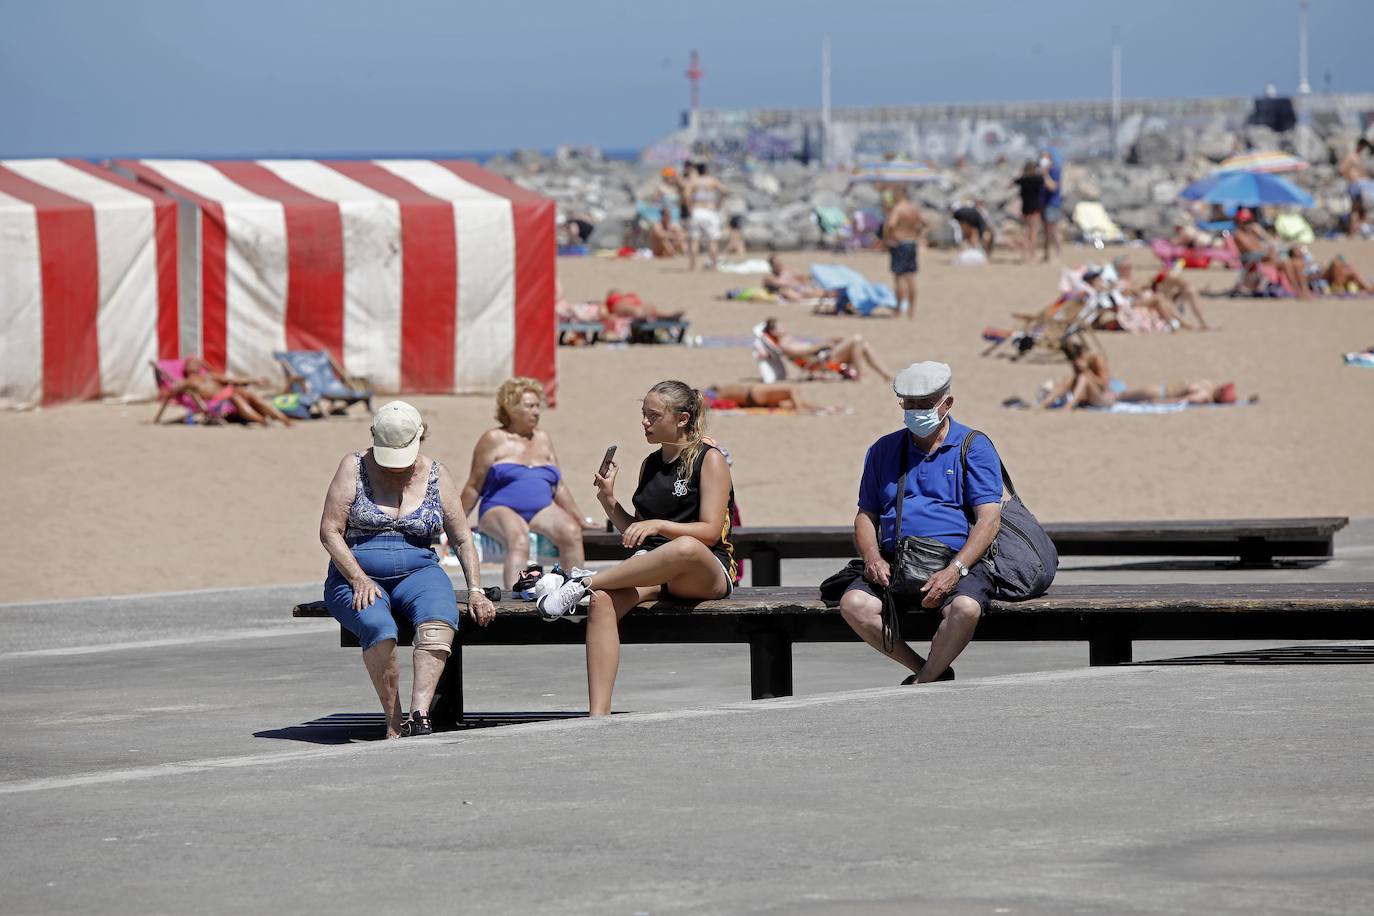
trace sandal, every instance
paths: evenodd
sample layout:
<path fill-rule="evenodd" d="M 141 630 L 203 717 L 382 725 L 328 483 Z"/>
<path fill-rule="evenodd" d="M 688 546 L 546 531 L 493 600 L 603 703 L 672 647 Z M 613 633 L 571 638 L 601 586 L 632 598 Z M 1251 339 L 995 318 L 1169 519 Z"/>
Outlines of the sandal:
<path fill-rule="evenodd" d="M 412 737 L 425 736 L 433 734 L 433 729 L 430 719 L 427 715 L 413 709 L 401 725 L 400 732 L 401 737 Z"/>
<path fill-rule="evenodd" d="M 952 666 L 947 668 L 940 676 L 935 679 L 935 682 L 951 681 L 955 680 L 954 670 Z M 911 674 L 901 682 L 899 686 L 908 686 L 915 685 L 917 680 L 918 674 Z"/>

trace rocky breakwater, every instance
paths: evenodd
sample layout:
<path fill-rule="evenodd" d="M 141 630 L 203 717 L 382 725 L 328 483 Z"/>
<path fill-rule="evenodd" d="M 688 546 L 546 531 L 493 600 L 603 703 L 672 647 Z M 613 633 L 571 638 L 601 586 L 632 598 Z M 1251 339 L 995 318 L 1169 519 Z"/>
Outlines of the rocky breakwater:
<path fill-rule="evenodd" d="M 1358 139 L 1354 132 L 1335 130 L 1323 137 L 1304 125 L 1281 136 L 1261 127 L 1246 127 L 1243 133 L 1196 138 L 1186 159 L 1162 135 L 1142 135 L 1125 161 L 1095 160 L 1066 163 L 1063 174 L 1066 215 L 1080 201 L 1099 201 L 1127 235 L 1148 238 L 1169 232 L 1176 221 L 1188 217 L 1177 195 L 1188 184 L 1214 170 L 1217 163 L 1238 148 L 1281 149 L 1302 156 L 1310 167 L 1286 176 L 1314 195 L 1317 205 L 1304 213 L 1318 234 L 1336 229 L 1350 208 L 1345 184 L 1334 166 Z M 785 161 L 717 165 L 715 171 L 731 191 L 724 209 L 742 217 L 742 233 L 753 250 L 797 250 L 817 247 L 824 239 L 815 214 L 818 208 L 837 208 L 848 213 L 879 208 L 879 192 L 871 185 L 854 183 L 849 171 Z M 617 248 L 643 240 L 634 228 L 642 221 L 643 205 L 656 206 L 661 196 L 658 166 L 604 158 L 595 148 L 577 148 L 550 157 L 529 151 L 486 161 L 486 167 L 556 201 L 561 219 L 581 214 L 596 226 L 588 242 L 593 248 Z M 954 206 L 982 199 L 996 219 L 1010 226 L 1019 213 L 1019 199 L 1011 182 L 1023 163 L 1005 162 L 990 166 L 956 166 L 940 170 L 940 180 L 915 187 L 915 199 L 932 216 L 949 213 Z M 937 245 L 954 244 L 954 229 L 948 220 L 936 218 L 931 241 Z"/>

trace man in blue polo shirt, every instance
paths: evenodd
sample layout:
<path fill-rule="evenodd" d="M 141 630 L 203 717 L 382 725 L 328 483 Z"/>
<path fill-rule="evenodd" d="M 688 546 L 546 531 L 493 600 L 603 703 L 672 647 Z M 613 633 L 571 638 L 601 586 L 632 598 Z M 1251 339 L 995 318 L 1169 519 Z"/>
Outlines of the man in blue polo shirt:
<path fill-rule="evenodd" d="M 991 561 L 986 556 L 1000 527 L 1003 487 L 1000 458 L 986 436 L 979 436 L 969 448 L 967 474 L 961 469 L 960 449 L 970 429 L 952 419 L 952 375 L 949 365 L 935 362 L 914 363 L 898 373 L 892 385 L 904 417 L 904 428 L 879 438 L 869 449 L 865 459 L 854 526 L 856 546 L 864 562 L 864 574 L 850 585 L 839 603 L 843 617 L 863 640 L 912 672 L 903 684 L 953 679 L 951 664 L 972 638 L 978 619 L 986 609 L 993 589 Z M 949 564 L 926 581 L 921 607 L 940 612 L 943 618 L 932 639 L 929 659 L 924 659 L 899 637 L 884 648 L 881 600 L 888 583 L 893 549 L 899 533 L 894 531 L 898 480 L 905 450 L 907 459 L 901 535 L 936 539 L 956 552 Z"/>

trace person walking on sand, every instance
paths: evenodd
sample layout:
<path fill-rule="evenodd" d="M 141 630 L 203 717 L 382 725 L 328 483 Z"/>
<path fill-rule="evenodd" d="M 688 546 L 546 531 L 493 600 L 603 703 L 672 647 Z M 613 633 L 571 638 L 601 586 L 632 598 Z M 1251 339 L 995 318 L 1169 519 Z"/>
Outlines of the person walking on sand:
<path fill-rule="evenodd" d="M 1039 166 L 1043 181 L 1041 215 L 1044 233 L 1044 262 L 1050 261 L 1052 255 L 1057 258 L 1060 254 L 1060 233 L 1063 216 L 1062 177 L 1062 160 L 1057 147 L 1048 147 L 1041 152 Z"/>
<path fill-rule="evenodd" d="M 595 478 L 598 500 L 633 555 L 610 570 L 572 578 L 538 600 L 538 611 L 549 620 L 570 615 L 588 593 L 592 595 L 587 615 L 586 654 L 590 716 L 609 716 L 620 657 L 619 621 L 638 606 L 664 596 L 692 602 L 730 596 L 737 571 L 731 541 L 734 493 L 729 466 L 719 447 L 704 437 L 706 406 L 703 393 L 676 379 L 655 383 L 641 401 L 641 424 L 647 444 L 659 446 L 642 462 L 630 514 L 614 496 L 619 464 L 610 460 Z"/>
<path fill-rule="evenodd" d="M 854 541 L 864 564 L 863 573 L 850 584 L 839 601 L 843 618 L 866 643 L 912 672 L 902 683 L 906 685 L 953 679 L 952 663 L 971 640 L 979 618 L 987 609 L 993 593 L 992 566 L 987 554 L 1000 527 L 1003 485 L 999 455 L 987 436 L 979 436 L 968 449 L 966 470 L 961 467 L 961 448 L 971 429 L 953 419 L 952 375 L 948 364 L 920 361 L 899 372 L 892 387 L 904 416 L 904 428 L 877 439 L 869 448 L 864 461 L 854 526 Z M 927 660 L 919 655 L 897 634 L 885 639 L 882 611 L 898 538 L 916 538 L 924 549 L 948 555 L 947 565 L 932 574 L 921 589 L 920 607 L 940 617 Z M 896 531 L 898 487 L 903 488 L 901 531 Z"/>
<path fill-rule="evenodd" d="M 688 240 L 688 271 L 696 270 L 696 261 L 703 239 L 707 249 L 707 268 L 714 271 L 717 267 L 722 229 L 721 205 L 728 192 L 725 186 L 716 178 L 709 173 L 707 164 L 703 162 L 695 164 L 695 173 L 687 181 L 685 188 L 685 200 L 690 209 Z"/>
<path fill-rule="evenodd" d="M 889 249 L 890 263 L 899 312 L 905 312 L 910 320 L 915 318 L 917 291 L 918 250 L 928 231 L 928 226 L 918 207 L 911 202 L 905 185 L 898 185 L 893 188 L 894 204 L 886 219 L 883 229 L 883 240 Z"/>
<path fill-rule="evenodd" d="M 1346 179 L 1350 201 L 1350 212 L 1347 232 L 1348 238 L 1355 238 L 1359 236 L 1368 217 L 1369 204 L 1374 203 L 1374 183 L 1363 159 L 1363 154 L 1374 150 L 1374 144 L 1364 138 L 1360 138 L 1354 147 L 1342 159 L 1338 167 L 1339 173 Z"/>

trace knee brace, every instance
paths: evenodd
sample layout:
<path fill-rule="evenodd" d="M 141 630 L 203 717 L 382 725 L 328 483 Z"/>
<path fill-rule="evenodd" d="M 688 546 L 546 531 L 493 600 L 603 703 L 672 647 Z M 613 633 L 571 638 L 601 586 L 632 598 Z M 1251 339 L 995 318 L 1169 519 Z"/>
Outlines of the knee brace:
<path fill-rule="evenodd" d="M 455 630 L 449 624 L 439 621 L 427 621 L 417 625 L 414 641 L 414 648 L 428 650 L 446 655 L 450 654 L 455 634 Z"/>

